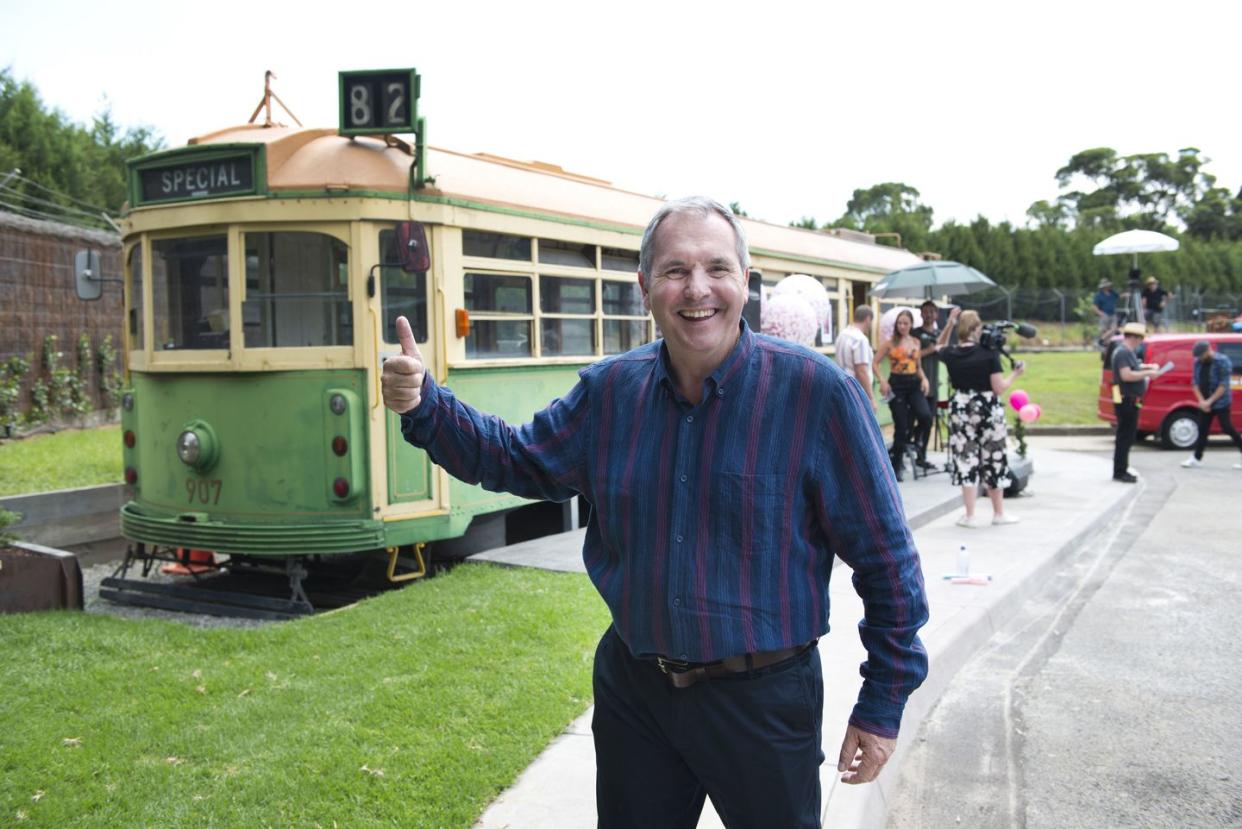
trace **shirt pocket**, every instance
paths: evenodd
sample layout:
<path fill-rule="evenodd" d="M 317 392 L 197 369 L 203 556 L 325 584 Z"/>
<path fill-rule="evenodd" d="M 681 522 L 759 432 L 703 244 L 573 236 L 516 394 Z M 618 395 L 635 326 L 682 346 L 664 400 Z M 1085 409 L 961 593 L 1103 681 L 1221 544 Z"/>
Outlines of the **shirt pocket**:
<path fill-rule="evenodd" d="M 777 472 L 743 473 L 723 472 L 719 474 L 718 498 L 713 511 L 717 530 L 713 540 L 716 551 L 724 557 L 739 558 L 748 550 L 751 554 L 774 551 L 779 548 L 784 516 L 787 512 L 785 487 L 788 475 Z"/>

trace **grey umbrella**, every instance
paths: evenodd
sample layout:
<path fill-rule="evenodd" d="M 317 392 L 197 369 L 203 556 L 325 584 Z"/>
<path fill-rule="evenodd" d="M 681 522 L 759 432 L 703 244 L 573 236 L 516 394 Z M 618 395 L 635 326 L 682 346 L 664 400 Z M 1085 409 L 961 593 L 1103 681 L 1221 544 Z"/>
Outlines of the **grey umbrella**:
<path fill-rule="evenodd" d="M 952 261 L 927 261 L 890 272 L 871 289 L 872 295 L 883 298 L 900 297 L 918 298 L 945 295 L 951 296 L 980 292 L 996 286 L 995 282 L 975 268 Z"/>

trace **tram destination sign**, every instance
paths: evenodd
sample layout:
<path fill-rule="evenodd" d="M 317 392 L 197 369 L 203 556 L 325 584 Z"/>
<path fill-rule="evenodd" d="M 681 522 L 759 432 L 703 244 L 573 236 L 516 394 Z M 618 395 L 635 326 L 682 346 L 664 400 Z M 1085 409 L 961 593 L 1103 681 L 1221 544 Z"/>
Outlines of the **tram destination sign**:
<path fill-rule="evenodd" d="M 145 204 L 169 201 L 182 201 L 250 194 L 255 192 L 254 155 L 251 151 L 231 155 L 189 160 L 138 170 L 140 203 Z"/>
<path fill-rule="evenodd" d="M 339 134 L 349 136 L 376 134 L 417 133 L 417 106 L 420 90 L 420 79 L 416 71 L 412 69 L 345 71 L 339 73 Z"/>

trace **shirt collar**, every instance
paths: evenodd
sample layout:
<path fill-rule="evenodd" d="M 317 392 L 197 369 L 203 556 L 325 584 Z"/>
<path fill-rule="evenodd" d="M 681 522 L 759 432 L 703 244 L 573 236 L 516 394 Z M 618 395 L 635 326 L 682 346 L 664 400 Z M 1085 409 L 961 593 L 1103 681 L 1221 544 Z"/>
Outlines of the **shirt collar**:
<path fill-rule="evenodd" d="M 754 348 L 756 338 L 743 317 L 739 322 L 739 337 L 733 349 L 726 358 L 707 379 L 713 392 L 722 388 L 726 380 L 745 364 Z M 676 386 L 672 379 L 669 356 L 666 343 L 662 340 L 660 344 L 659 356 L 654 368 L 656 381 L 672 393 L 676 393 Z"/>

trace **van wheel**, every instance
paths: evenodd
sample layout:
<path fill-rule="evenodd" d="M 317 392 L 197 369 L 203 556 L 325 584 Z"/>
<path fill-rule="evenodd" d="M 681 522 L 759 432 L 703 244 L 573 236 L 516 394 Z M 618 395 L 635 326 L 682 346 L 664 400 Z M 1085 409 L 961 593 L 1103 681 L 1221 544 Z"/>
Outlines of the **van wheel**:
<path fill-rule="evenodd" d="M 1195 411 L 1182 409 L 1174 412 L 1167 416 L 1161 428 L 1161 443 L 1164 449 L 1192 449 L 1199 438 L 1199 419 Z"/>

